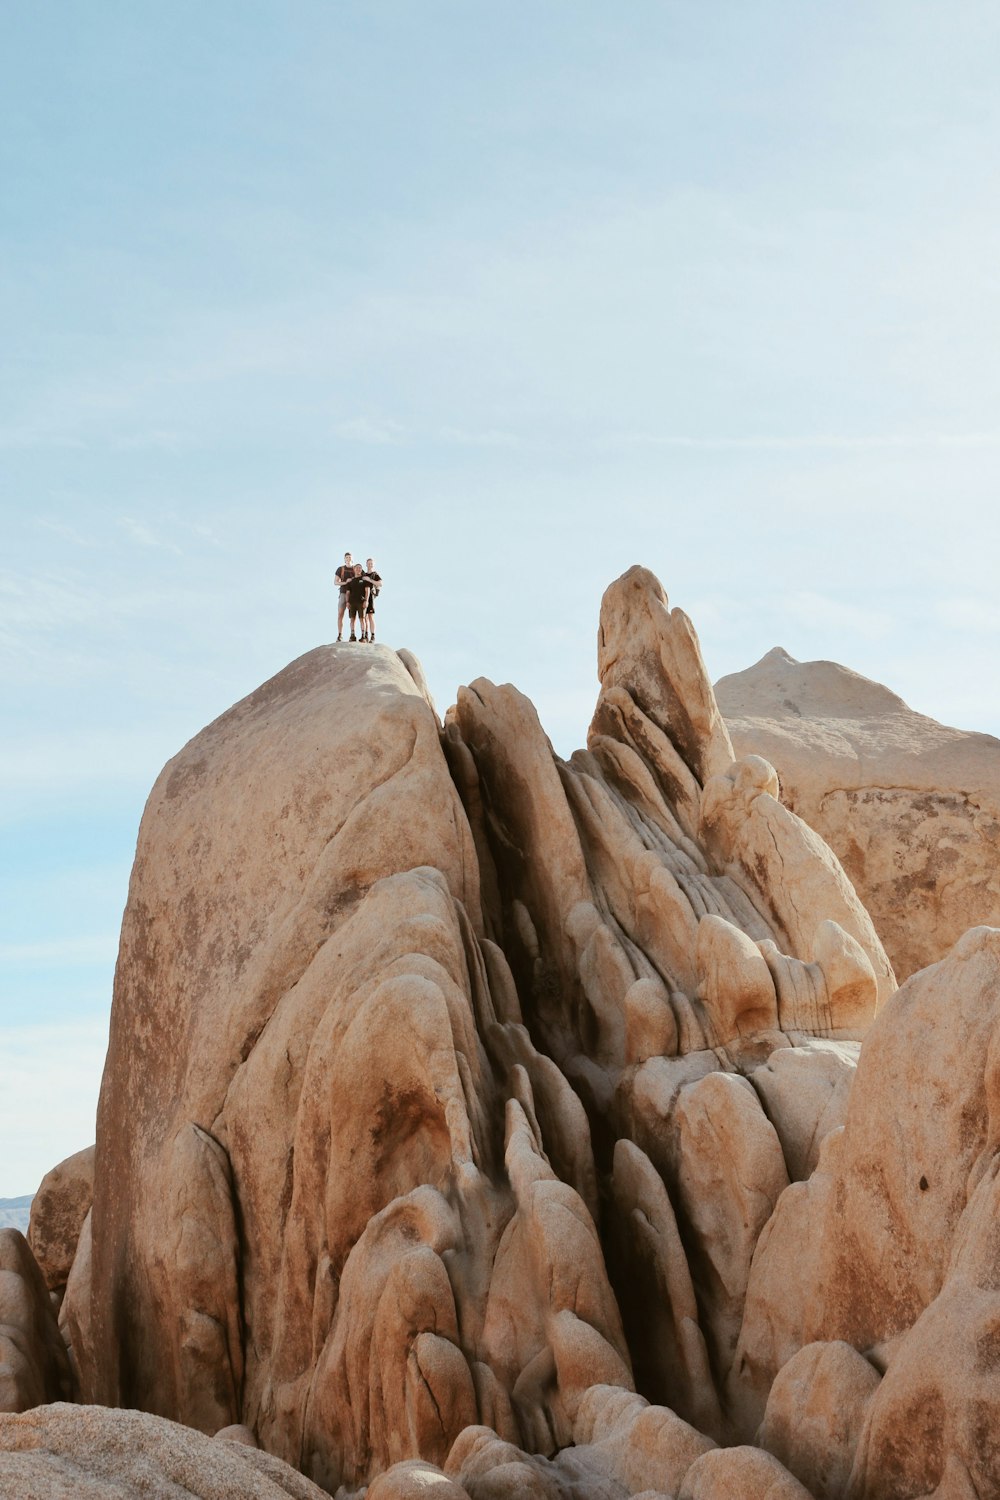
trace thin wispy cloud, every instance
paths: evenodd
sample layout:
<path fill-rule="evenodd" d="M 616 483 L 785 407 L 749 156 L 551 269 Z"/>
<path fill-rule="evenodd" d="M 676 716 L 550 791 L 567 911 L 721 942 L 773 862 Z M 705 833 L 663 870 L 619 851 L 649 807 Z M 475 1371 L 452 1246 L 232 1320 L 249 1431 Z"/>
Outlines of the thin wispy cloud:
<path fill-rule="evenodd" d="M 891 634 L 897 623 L 891 613 L 816 592 L 799 590 L 789 595 L 779 613 L 812 631 L 819 630 L 837 632 L 840 636 L 851 635 L 873 640 Z"/>
<path fill-rule="evenodd" d="M 977 598 L 944 599 L 934 606 L 935 617 L 949 629 L 962 632 L 971 631 L 978 634 L 991 635 L 1000 633 L 1000 605 L 994 601 Z"/>
<path fill-rule="evenodd" d="M 63 1158 L 94 1142 L 96 1109 L 108 1031 L 107 1018 L 102 1017 L 54 1025 L 0 1026 L 0 1139 L 5 1149 L 5 1189 L 11 1182 L 10 1194 L 34 1192 L 45 1172 Z M 40 1110 L 38 1100 L 46 1101 Z"/>
<path fill-rule="evenodd" d="M 168 551 L 178 556 L 182 556 L 182 549 L 175 543 L 165 538 L 148 525 L 129 516 L 122 516 L 118 522 L 130 539 L 142 547 Z"/>
<path fill-rule="evenodd" d="M 60 939 L 46 942 L 28 943 L 0 943 L 0 964 L 43 968 L 70 965 L 106 965 L 115 961 L 119 940 L 113 935 L 97 935 L 86 937 Z"/>
<path fill-rule="evenodd" d="M 478 448 L 511 448 L 519 445 L 521 441 L 515 433 L 496 428 L 470 429 L 452 425 L 428 426 L 386 418 L 373 418 L 360 416 L 339 421 L 334 425 L 334 431 L 338 437 L 346 441 L 377 446 L 400 446 L 413 443 Z"/>
<path fill-rule="evenodd" d="M 1000 432 L 965 433 L 825 434 L 790 434 L 731 436 L 720 435 L 699 437 L 671 434 L 636 432 L 613 434 L 601 441 L 609 447 L 682 449 L 713 451 L 772 451 L 845 450 L 852 451 L 939 448 L 1000 448 Z"/>

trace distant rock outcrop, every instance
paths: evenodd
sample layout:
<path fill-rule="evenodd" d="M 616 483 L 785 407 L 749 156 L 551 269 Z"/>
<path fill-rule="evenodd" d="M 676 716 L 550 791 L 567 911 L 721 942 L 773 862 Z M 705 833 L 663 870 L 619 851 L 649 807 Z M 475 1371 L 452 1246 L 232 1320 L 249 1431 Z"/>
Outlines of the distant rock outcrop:
<path fill-rule="evenodd" d="M 977 930 L 900 991 L 870 916 L 830 847 L 781 800 L 774 768 L 756 754 L 735 758 L 691 625 L 645 569 L 631 568 L 603 597 L 598 658 L 601 687 L 586 751 L 555 757 L 531 704 L 515 688 L 476 680 L 440 723 L 409 654 L 328 647 L 309 653 L 205 730 L 163 770 L 144 813 L 123 930 L 96 1146 L 93 1206 L 83 1223 L 59 1315 L 85 1401 L 138 1408 L 192 1426 L 190 1463 L 251 1463 L 279 1488 L 233 1492 L 301 1495 L 278 1459 L 338 1496 L 590 1500 L 917 1496 L 962 1473 L 981 1495 L 1000 1484 L 993 1446 L 975 1436 L 1000 1374 L 993 1325 L 998 933 Z M 79 1467 L 90 1423 L 96 1448 L 149 1449 L 152 1493 L 171 1468 L 177 1430 L 146 1416 L 45 1408 L 0 1428 L 0 1459 L 27 1443 Z"/>
<path fill-rule="evenodd" d="M 800 663 L 777 647 L 746 671 L 722 678 L 714 689 L 738 754 L 764 756 L 779 772 L 782 800 L 824 838 L 835 851 L 872 916 L 899 978 L 939 960 L 971 925 L 1000 923 L 1000 741 L 989 735 L 951 729 L 915 712 L 886 688 L 830 661 Z"/>
<path fill-rule="evenodd" d="M 0 1229 L 13 1228 L 25 1233 L 28 1227 L 32 1200 L 32 1194 L 9 1198 L 0 1198 Z"/>

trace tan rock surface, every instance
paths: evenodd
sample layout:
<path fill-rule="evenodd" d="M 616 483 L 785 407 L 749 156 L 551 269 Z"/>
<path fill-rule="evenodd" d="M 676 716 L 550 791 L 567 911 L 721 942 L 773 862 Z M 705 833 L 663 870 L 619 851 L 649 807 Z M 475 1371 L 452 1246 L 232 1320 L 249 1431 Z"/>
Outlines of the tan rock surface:
<path fill-rule="evenodd" d="M 0 1229 L 0 1412 L 18 1413 L 48 1401 L 70 1398 L 72 1392 L 70 1368 L 45 1280 L 25 1238 L 17 1229 Z"/>
<path fill-rule="evenodd" d="M 678 1500 L 811 1500 L 810 1492 L 770 1454 L 750 1445 L 716 1450 L 707 1454 L 692 1465 L 679 1492 Z"/>
<path fill-rule="evenodd" d="M 531 705 L 515 688 L 477 680 L 439 723 L 415 659 L 342 647 L 311 652 L 195 738 L 162 773 L 143 818 L 125 922 L 98 1125 L 94 1200 L 67 1283 L 60 1321 L 87 1399 L 142 1406 L 210 1433 L 235 1426 L 332 1493 L 514 1495 L 620 1500 L 629 1495 L 802 1494 L 800 1482 L 765 1450 L 714 1446 L 754 1438 L 776 1375 L 808 1341 L 898 1342 L 942 1290 L 967 1185 L 985 1172 L 992 1134 L 974 1123 L 989 1112 L 990 940 L 978 937 L 893 999 L 893 973 L 867 913 L 829 847 L 779 801 L 773 768 L 753 756 L 735 762 L 691 624 L 644 569 L 632 569 L 604 595 L 599 646 L 600 692 L 586 750 L 557 758 Z M 844 1434 L 801 1434 L 817 1475 L 844 1471 Z"/>
<path fill-rule="evenodd" d="M 914 711 L 888 689 L 832 662 L 797 662 L 778 647 L 744 672 L 722 678 L 715 691 L 738 755 L 760 754 L 777 768 L 784 801 L 829 843 L 843 864 L 882 937 L 899 979 L 941 958 L 970 925 L 1000 925 L 1000 741 L 988 735 L 952 729 Z"/>
<path fill-rule="evenodd" d="M 846 1342 L 809 1343 L 781 1369 L 771 1389 L 764 1418 L 756 1441 L 773 1455 L 820 1500 L 837 1500 L 846 1494 L 866 1413 L 879 1386 L 880 1375 L 873 1365 Z"/>
<path fill-rule="evenodd" d="M 324 1492 L 280 1460 L 241 1443 L 207 1437 L 184 1426 L 145 1413 L 59 1403 L 38 1407 L 20 1416 L 0 1416 L 0 1496 L 5 1500 L 132 1500 L 139 1494 L 150 1500 L 282 1500 L 325 1500 Z"/>
<path fill-rule="evenodd" d="M 95 1146 L 90 1146 L 74 1154 L 46 1173 L 32 1201 L 27 1239 L 51 1291 L 64 1289 L 69 1276 L 82 1227 L 92 1204 Z"/>
<path fill-rule="evenodd" d="M 1000 1081 L 998 1043 L 1000 1012 L 1000 930 L 979 927 L 966 934 L 946 960 L 912 977 L 882 1011 L 862 1048 L 844 1126 L 825 1137 L 817 1168 L 806 1183 L 794 1183 L 781 1198 L 755 1252 L 737 1358 L 734 1400 L 743 1402 L 743 1431 L 757 1426 L 773 1377 L 801 1346 L 819 1340 L 843 1340 L 863 1351 L 905 1333 L 941 1291 L 958 1227 L 972 1192 L 989 1167 L 1000 1140 Z"/>
<path fill-rule="evenodd" d="M 788 1181 L 780 1141 L 747 1080 L 719 1071 L 681 1089 L 676 1110 L 676 1178 L 678 1203 L 687 1227 L 687 1250 L 706 1339 L 718 1385 L 723 1386 L 731 1366 L 740 1329 L 752 1257 L 760 1235 Z"/>
<path fill-rule="evenodd" d="M 884 1377 L 868 1407 L 850 1485 L 851 1500 L 904 1500 L 924 1494 L 986 1496 L 1000 1491 L 1000 1162 L 993 1155 L 960 1220 L 942 1290 L 894 1349 Z"/>
<path fill-rule="evenodd" d="M 834 1129 L 844 1124 L 860 1048 L 856 1043 L 818 1040 L 810 1044 L 778 1049 L 749 1076 L 780 1141 L 789 1178 L 793 1181 L 806 1181 L 817 1165 L 822 1140 Z"/>

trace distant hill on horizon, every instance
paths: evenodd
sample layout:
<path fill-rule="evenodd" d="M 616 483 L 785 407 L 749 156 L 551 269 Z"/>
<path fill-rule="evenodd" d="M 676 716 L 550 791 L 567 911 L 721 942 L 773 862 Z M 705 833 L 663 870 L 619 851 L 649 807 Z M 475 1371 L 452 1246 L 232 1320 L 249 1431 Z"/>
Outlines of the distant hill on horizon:
<path fill-rule="evenodd" d="M 0 1198 L 0 1228 L 16 1228 L 23 1233 L 27 1232 L 29 1222 L 30 1208 L 34 1194 L 8 1198 Z"/>

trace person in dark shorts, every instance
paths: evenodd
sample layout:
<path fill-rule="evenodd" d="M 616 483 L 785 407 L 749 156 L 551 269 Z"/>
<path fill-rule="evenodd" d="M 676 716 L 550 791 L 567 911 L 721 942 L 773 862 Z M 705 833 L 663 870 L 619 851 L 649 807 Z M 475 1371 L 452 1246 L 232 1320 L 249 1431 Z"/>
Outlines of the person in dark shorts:
<path fill-rule="evenodd" d="M 380 591 L 383 581 L 380 575 L 375 571 L 373 559 L 368 557 L 365 568 L 364 575 L 369 584 L 369 594 L 362 636 L 362 640 L 366 640 L 372 644 L 375 640 L 375 600 Z"/>
<path fill-rule="evenodd" d="M 334 577 L 339 589 L 338 608 L 337 641 L 341 642 L 344 616 L 347 606 L 348 582 L 355 572 L 351 553 L 347 551 L 344 555 L 344 563 L 336 569 Z"/>
<path fill-rule="evenodd" d="M 347 603 L 349 612 L 351 632 L 349 638 L 349 642 L 356 642 L 357 638 L 355 633 L 356 623 L 360 621 L 360 633 L 364 628 L 370 586 L 363 573 L 362 565 L 359 563 L 354 565 L 352 574 L 347 583 Z"/>

